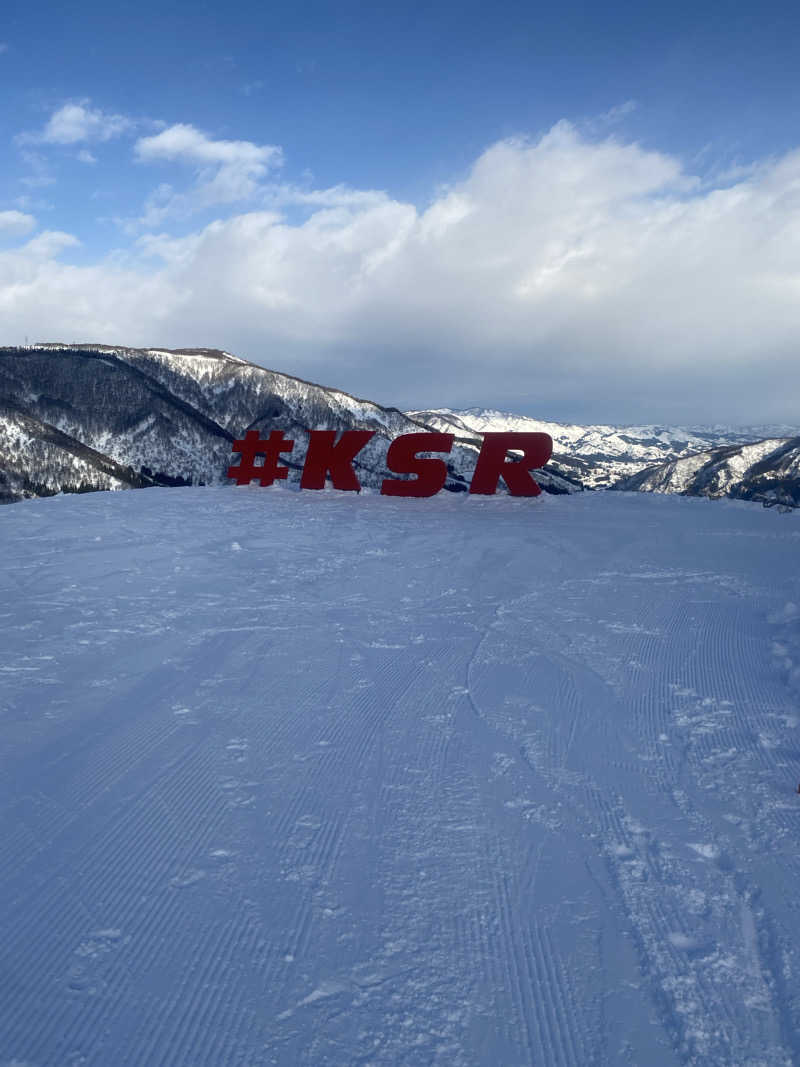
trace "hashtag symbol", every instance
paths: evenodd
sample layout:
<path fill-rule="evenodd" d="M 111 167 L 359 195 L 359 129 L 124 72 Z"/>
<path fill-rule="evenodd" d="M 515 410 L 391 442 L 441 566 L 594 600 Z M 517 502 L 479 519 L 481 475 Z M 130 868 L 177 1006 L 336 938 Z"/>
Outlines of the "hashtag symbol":
<path fill-rule="evenodd" d="M 271 486 L 275 479 L 287 479 L 289 468 L 279 465 L 280 454 L 284 452 L 292 452 L 295 442 L 284 438 L 282 430 L 272 430 L 268 439 L 262 439 L 257 430 L 249 430 L 243 439 L 234 441 L 231 451 L 240 453 L 241 458 L 238 466 L 229 466 L 227 476 L 236 480 L 236 485 L 247 485 L 254 479 L 258 479 L 261 486 Z M 256 456 L 264 456 L 263 464 L 255 464 Z"/>

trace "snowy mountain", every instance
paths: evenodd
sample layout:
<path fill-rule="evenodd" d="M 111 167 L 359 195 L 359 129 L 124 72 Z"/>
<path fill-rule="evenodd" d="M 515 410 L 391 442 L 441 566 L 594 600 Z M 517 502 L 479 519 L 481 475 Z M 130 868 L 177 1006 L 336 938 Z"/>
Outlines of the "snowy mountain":
<path fill-rule="evenodd" d="M 608 488 L 648 467 L 725 445 L 744 445 L 771 437 L 788 437 L 800 434 L 800 427 L 782 426 L 749 426 L 743 427 L 705 426 L 684 428 L 658 425 L 628 426 L 560 424 L 492 410 L 475 408 L 464 410 L 439 409 L 408 412 L 409 416 L 443 431 L 459 433 L 468 440 L 488 431 L 548 432 L 554 443 L 552 467 L 576 477 L 588 488 Z"/>
<path fill-rule="evenodd" d="M 673 493 L 714 498 L 725 496 L 795 507 L 800 506 L 800 435 L 789 438 L 768 439 L 740 447 L 724 447 L 698 453 L 647 469 L 618 483 L 614 488 L 649 492 Z"/>
<path fill-rule="evenodd" d="M 772 491 L 787 503 L 800 495 L 794 452 L 779 449 L 800 431 L 792 427 L 744 427 L 582 426 L 545 421 L 483 409 L 400 412 L 339 391 L 266 369 L 218 350 L 190 349 L 172 351 L 96 345 L 38 345 L 33 347 L 0 349 L 0 503 L 57 492 L 172 485 L 225 483 L 232 442 L 250 429 L 281 429 L 296 442 L 294 452 L 284 461 L 298 482 L 309 429 L 366 429 L 376 433 L 355 462 L 362 485 L 376 487 L 387 474 L 384 461 L 388 442 L 397 435 L 427 429 L 455 433 L 458 440 L 448 461 L 448 489 L 463 490 L 470 480 L 482 434 L 488 431 L 546 432 L 554 439 L 554 457 L 537 479 L 552 494 L 611 487 L 761 498 Z M 775 448 L 755 444 L 767 437 Z"/>
<path fill-rule="evenodd" d="M 207 487 L 30 499 L 0 511 L 0 975 L 0 1064 L 35 1067 L 354 1067 L 785 1067 L 800 1063 L 800 921 L 798 917 L 800 734 L 800 518 L 743 504 L 634 493 L 586 493 L 527 500 L 442 493 L 426 502 L 355 494 Z"/>
<path fill-rule="evenodd" d="M 430 428 L 398 411 L 287 375 L 270 371 L 218 350 L 192 349 L 171 351 L 96 345 L 51 345 L 0 349 L 0 502 L 68 490 L 112 489 L 156 485 L 213 484 L 225 483 L 232 442 L 250 429 L 280 429 L 295 440 L 295 449 L 285 463 L 299 481 L 309 429 L 366 429 L 376 433 L 354 463 L 362 485 L 377 486 L 388 473 L 384 462 L 388 442 L 397 435 Z M 474 443 L 456 444 L 448 460 L 448 489 L 464 490 L 471 476 L 477 454 Z M 580 486 L 547 469 L 536 476 L 543 488 L 555 493 L 576 491 Z"/>

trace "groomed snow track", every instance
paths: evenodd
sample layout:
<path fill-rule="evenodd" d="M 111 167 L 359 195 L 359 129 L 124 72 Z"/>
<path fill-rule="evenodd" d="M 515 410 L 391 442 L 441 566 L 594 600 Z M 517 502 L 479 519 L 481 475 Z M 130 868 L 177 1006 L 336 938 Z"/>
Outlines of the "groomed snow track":
<path fill-rule="evenodd" d="M 30 501 L 1 509 L 0 702 L 0 1065 L 186 1067 L 309 1065 L 784 1065 L 800 1062 L 800 795 L 800 519 L 746 504 L 632 494 L 599 494 L 527 500 L 440 497 L 426 501 L 253 489 L 160 489 Z"/>

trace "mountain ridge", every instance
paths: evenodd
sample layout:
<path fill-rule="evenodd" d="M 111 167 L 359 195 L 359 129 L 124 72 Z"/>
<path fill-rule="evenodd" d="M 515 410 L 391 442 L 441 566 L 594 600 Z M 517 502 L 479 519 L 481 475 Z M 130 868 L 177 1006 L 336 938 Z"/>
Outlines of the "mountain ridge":
<path fill-rule="evenodd" d="M 761 501 L 765 506 L 800 507 L 800 435 L 787 438 L 771 438 L 741 446 L 727 446 L 694 454 L 646 469 L 618 483 L 614 488 L 623 491 L 670 493 L 693 496 L 706 496 L 712 499 L 727 497 L 737 499 Z"/>
<path fill-rule="evenodd" d="M 375 434 L 353 463 L 362 486 L 377 487 L 389 473 L 384 465 L 388 443 L 399 434 L 427 431 L 454 433 L 456 442 L 448 459 L 447 490 L 466 492 L 484 432 L 547 432 L 554 441 L 553 457 L 536 478 L 548 493 L 578 492 L 585 488 L 735 496 L 794 506 L 800 499 L 800 473 L 790 441 L 800 438 L 800 427 L 755 427 L 580 424 L 554 422 L 485 408 L 400 410 L 289 374 L 265 368 L 220 349 L 135 348 L 117 345 L 44 342 L 29 346 L 0 348 L 0 503 L 60 492 L 225 483 L 233 441 L 249 430 L 280 429 L 297 443 L 286 463 L 290 484 L 298 483 L 310 430 L 370 430 Z M 773 446 L 757 448 L 759 437 Z"/>
<path fill-rule="evenodd" d="M 232 457 L 231 443 L 248 430 L 282 429 L 296 444 L 288 462 L 290 484 L 299 481 L 310 430 L 371 430 L 374 435 L 353 463 L 362 486 L 377 487 L 390 473 L 385 465 L 386 448 L 393 437 L 432 428 L 396 409 L 253 364 L 217 349 L 140 349 L 106 345 L 62 345 L 50 342 L 32 346 L 0 349 L 0 500 L 6 502 L 61 491 L 132 488 L 150 485 L 224 484 Z M 466 492 L 477 457 L 476 442 L 460 440 L 447 458 L 448 475 L 445 489 Z M 536 476 L 545 491 L 560 493 L 579 491 L 583 487 L 547 467 Z"/>

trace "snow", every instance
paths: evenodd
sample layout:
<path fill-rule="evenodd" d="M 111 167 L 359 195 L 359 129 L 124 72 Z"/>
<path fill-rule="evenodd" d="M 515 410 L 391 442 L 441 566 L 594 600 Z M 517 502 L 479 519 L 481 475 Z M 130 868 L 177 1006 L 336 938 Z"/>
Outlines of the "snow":
<path fill-rule="evenodd" d="M 800 1061 L 798 906 L 800 777 L 800 519 L 745 503 L 623 493 L 516 499 L 441 495 L 425 501 L 253 487 L 144 490 L 26 501 L 0 510 L 0 714 L 4 730 L 0 756 L 0 1065 L 333 1065 L 788 1064 Z"/>
<path fill-rule="evenodd" d="M 739 452 L 732 455 L 727 464 L 733 477 L 742 478 L 753 466 L 782 445 L 786 443 L 786 439 L 770 439 L 742 448 Z"/>
<path fill-rule="evenodd" d="M 742 484 L 755 466 L 784 447 L 793 443 L 791 439 L 772 438 L 739 447 L 736 451 L 723 453 L 708 451 L 676 459 L 650 471 L 640 487 L 647 491 L 673 493 L 690 492 L 698 486 L 697 475 L 701 475 L 700 487 L 709 489 L 712 496 L 721 496 Z M 786 478 L 797 462 L 788 457 L 779 468 Z M 708 466 L 708 472 L 703 471 Z"/>
<path fill-rule="evenodd" d="M 652 473 L 651 480 L 658 485 L 658 491 L 683 492 L 689 487 L 694 477 L 712 458 L 708 452 L 702 452 L 679 459 L 659 470 Z"/>

